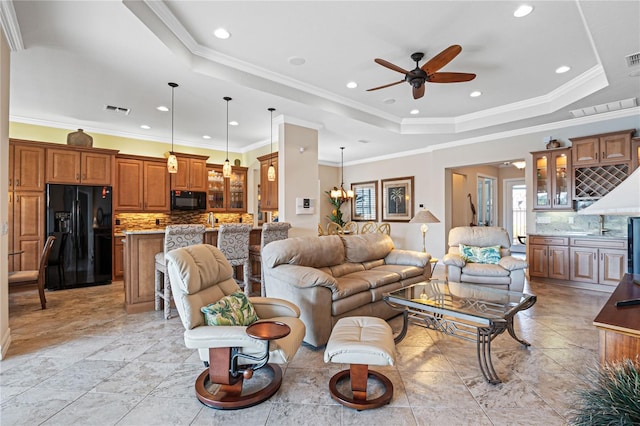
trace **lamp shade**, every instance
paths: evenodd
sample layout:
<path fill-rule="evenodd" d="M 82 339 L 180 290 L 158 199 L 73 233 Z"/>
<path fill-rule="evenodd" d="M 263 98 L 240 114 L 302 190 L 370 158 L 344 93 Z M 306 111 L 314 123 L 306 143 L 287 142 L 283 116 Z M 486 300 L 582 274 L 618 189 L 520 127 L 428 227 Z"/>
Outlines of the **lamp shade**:
<path fill-rule="evenodd" d="M 178 161 L 176 156 L 172 153 L 168 156 L 167 161 L 167 168 L 169 173 L 177 173 L 178 169 Z"/>
<path fill-rule="evenodd" d="M 410 223 L 438 223 L 440 222 L 429 210 L 421 209 L 410 221 Z"/>

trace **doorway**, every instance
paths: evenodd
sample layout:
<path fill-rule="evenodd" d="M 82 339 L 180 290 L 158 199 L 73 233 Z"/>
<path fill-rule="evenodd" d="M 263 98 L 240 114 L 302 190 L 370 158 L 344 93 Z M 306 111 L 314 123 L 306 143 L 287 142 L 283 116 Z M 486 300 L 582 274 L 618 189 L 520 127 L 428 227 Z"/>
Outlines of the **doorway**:
<path fill-rule="evenodd" d="M 477 226 L 497 226 L 497 213 L 496 209 L 497 203 L 497 193 L 496 189 L 497 185 L 497 178 L 488 176 L 478 175 L 477 178 L 477 201 L 478 205 L 477 212 Z"/>
<path fill-rule="evenodd" d="M 527 234 L 526 225 L 526 184 L 524 179 L 505 179 L 504 184 L 504 209 L 505 227 L 511 236 L 512 242 L 511 252 L 517 252 L 524 253 L 526 248 L 524 238 Z"/>

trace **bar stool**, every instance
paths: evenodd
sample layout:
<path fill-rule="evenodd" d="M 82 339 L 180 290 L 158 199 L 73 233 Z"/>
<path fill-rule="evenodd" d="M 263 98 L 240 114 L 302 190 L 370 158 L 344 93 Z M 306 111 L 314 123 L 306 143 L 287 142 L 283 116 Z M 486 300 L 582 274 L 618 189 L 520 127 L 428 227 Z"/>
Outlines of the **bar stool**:
<path fill-rule="evenodd" d="M 251 246 L 249 251 L 251 264 L 260 263 L 260 276 L 254 275 L 250 275 L 250 281 L 259 282 L 261 286 L 261 296 L 265 298 L 264 275 L 262 271 L 261 258 L 261 252 L 264 247 L 271 242 L 288 238 L 288 231 L 291 227 L 290 223 L 284 222 L 275 222 L 271 223 L 264 223 L 262 227 L 261 240 L 261 244 Z"/>
<path fill-rule="evenodd" d="M 233 268 L 233 278 L 242 286 L 243 284 L 245 293 L 248 297 L 251 291 L 251 287 L 249 279 L 250 274 L 249 249 L 249 242 L 252 225 L 248 224 L 222 224 L 218 230 L 217 246 Z M 236 266 L 243 266 L 243 279 L 242 285 L 237 277 Z"/>
<path fill-rule="evenodd" d="M 160 300 L 164 300 L 164 313 L 165 319 L 169 319 L 171 312 L 171 288 L 168 274 L 166 272 L 166 264 L 165 257 L 168 252 L 175 249 L 196 244 L 202 244 L 204 240 L 205 226 L 194 224 L 184 224 L 180 225 L 170 225 L 165 228 L 164 247 L 164 251 L 155 255 L 155 310 L 160 310 Z"/>

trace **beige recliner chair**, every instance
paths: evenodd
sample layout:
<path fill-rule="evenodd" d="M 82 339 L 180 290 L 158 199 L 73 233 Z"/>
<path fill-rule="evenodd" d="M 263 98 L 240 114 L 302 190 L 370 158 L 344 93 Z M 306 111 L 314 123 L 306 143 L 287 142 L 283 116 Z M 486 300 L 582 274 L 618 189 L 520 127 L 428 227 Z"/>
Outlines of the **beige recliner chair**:
<path fill-rule="evenodd" d="M 510 250 L 511 242 L 507 231 L 500 227 L 472 227 L 466 226 L 453 228 L 449 232 L 448 241 L 449 249 L 443 260 L 448 281 L 478 284 L 515 291 L 523 292 L 525 276 L 524 270 L 528 267 L 527 261 L 511 256 Z M 496 264 L 475 262 L 467 262 L 461 253 L 460 248 L 461 243 L 467 246 L 485 248 L 493 246 L 500 246 L 500 258 Z"/>
<path fill-rule="evenodd" d="M 198 349 L 201 359 L 208 368 L 196 379 L 196 395 L 203 404 L 217 409 L 234 409 L 248 407 L 264 401 L 270 397 L 279 389 L 282 379 L 282 372 L 279 366 L 268 362 L 286 363 L 295 355 L 305 335 L 305 325 L 299 318 L 300 312 L 297 306 L 284 300 L 264 297 L 253 297 L 249 298 L 259 320 L 248 326 L 232 325 L 206 325 L 201 308 L 218 301 L 228 295 L 241 291 L 232 274 L 232 267 L 219 249 L 210 245 L 200 244 L 173 250 L 167 253 L 166 260 L 174 301 L 185 330 L 184 338 L 187 348 Z M 250 390 L 242 393 L 243 379 L 250 379 L 255 371 L 265 366 L 270 380 L 267 385 L 255 391 L 253 385 Z"/>

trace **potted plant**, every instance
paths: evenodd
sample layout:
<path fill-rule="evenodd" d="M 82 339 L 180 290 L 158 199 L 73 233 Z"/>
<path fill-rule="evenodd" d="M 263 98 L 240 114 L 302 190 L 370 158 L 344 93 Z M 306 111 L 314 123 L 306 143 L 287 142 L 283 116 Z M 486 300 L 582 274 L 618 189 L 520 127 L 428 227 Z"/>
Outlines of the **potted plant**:
<path fill-rule="evenodd" d="M 628 359 L 619 363 L 612 364 L 593 372 L 592 387 L 578 391 L 578 399 L 573 411 L 574 415 L 569 420 L 572 425 L 635 425 L 640 424 L 640 375 L 638 371 L 637 364 Z"/>
<path fill-rule="evenodd" d="M 346 222 L 343 221 L 342 216 L 342 212 L 340 208 L 344 201 L 340 198 L 331 198 L 331 191 L 325 191 L 325 193 L 328 197 L 329 201 L 333 207 L 331 214 L 326 216 L 330 221 L 339 224 L 340 226 L 344 226 Z"/>

